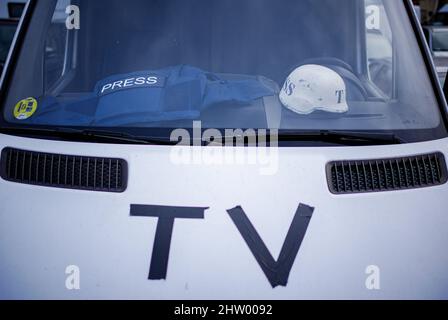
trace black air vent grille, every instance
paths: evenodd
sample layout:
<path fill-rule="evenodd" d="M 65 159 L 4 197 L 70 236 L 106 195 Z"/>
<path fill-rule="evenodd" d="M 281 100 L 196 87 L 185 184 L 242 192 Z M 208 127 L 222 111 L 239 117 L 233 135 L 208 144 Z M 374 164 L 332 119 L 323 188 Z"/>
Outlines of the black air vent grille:
<path fill-rule="evenodd" d="M 411 157 L 389 159 L 354 161 L 339 161 L 328 164 L 327 169 L 327 178 L 330 190 L 334 194 L 364 193 L 412 189 L 441 185 L 447 183 L 447 169 L 444 155 L 440 152 L 435 154 L 423 155 Z"/>
<path fill-rule="evenodd" d="M 77 156 L 43 153 L 26 151 L 9 148 L 2 149 L 1 158 L 0 176 L 5 180 L 13 182 L 49 187 L 75 189 L 108 192 L 122 192 L 126 189 L 127 181 L 127 162 L 121 159 L 104 158 Z"/>

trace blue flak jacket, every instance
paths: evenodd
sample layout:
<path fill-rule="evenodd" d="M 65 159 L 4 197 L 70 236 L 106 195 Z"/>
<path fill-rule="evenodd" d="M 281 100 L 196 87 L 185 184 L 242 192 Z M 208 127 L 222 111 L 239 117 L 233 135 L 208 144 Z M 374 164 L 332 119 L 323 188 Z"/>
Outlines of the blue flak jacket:
<path fill-rule="evenodd" d="M 25 122 L 37 124 L 77 126 L 122 126 L 167 121 L 197 119 L 202 111 L 213 105 L 230 102 L 244 107 L 263 97 L 277 94 L 265 85 L 254 76 L 236 80 L 224 80 L 219 76 L 191 66 L 182 65 L 163 69 L 136 72 L 111 76 L 98 82 L 93 91 L 82 98 L 75 101 L 66 102 L 54 97 L 40 97 L 39 105 L 35 115 Z"/>

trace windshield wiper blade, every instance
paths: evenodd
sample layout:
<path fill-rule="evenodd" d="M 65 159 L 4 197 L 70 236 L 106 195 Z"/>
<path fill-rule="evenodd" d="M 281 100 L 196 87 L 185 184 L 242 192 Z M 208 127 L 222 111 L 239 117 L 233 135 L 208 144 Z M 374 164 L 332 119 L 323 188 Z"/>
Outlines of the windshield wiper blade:
<path fill-rule="evenodd" d="M 40 135 L 72 139 L 81 139 L 91 141 L 108 141 L 122 143 L 140 144 L 161 145 L 178 145 L 179 141 L 171 141 L 169 138 L 145 136 L 136 136 L 123 132 L 102 130 L 90 129 L 64 128 L 39 128 L 17 127 L 5 127 L 0 129 L 0 133 Z M 322 130 L 318 131 L 283 131 L 277 134 L 271 134 L 270 139 L 275 137 L 280 141 L 292 142 L 297 141 L 319 141 L 344 145 L 389 145 L 406 143 L 402 139 L 392 133 L 386 133 L 347 131 L 339 131 Z"/>
<path fill-rule="evenodd" d="M 350 131 L 342 131 L 321 130 L 317 131 L 284 131 L 279 133 L 277 137 L 279 141 L 321 141 L 331 143 L 346 145 L 389 145 L 406 143 L 405 141 L 393 133 Z"/>
<path fill-rule="evenodd" d="M 174 145 L 178 143 L 162 137 L 142 136 L 137 136 L 127 133 L 116 131 L 101 130 L 91 129 L 79 129 L 65 128 L 61 128 L 57 131 L 66 134 L 77 134 L 86 137 L 90 137 L 93 139 L 99 139 L 110 140 L 118 142 L 127 143 L 145 144 L 158 145 Z"/>
<path fill-rule="evenodd" d="M 405 141 L 393 133 L 371 132 L 343 131 L 332 131 L 328 130 L 308 131 L 286 130 L 287 131 L 274 132 L 250 134 L 246 135 L 246 134 L 231 136 L 223 136 L 220 141 L 203 142 L 205 146 L 223 146 L 229 141 L 234 145 L 235 140 L 242 145 L 252 145 L 251 140 L 256 146 L 259 142 L 261 137 L 264 137 L 266 142 L 271 146 L 275 139 L 278 142 L 314 142 L 316 141 L 341 145 L 353 146 L 372 145 L 389 145 L 406 143 Z"/>
<path fill-rule="evenodd" d="M 82 129 L 66 128 L 38 128 L 16 127 L 7 127 L 3 128 L 0 128 L 0 133 L 13 134 L 21 134 L 40 135 L 72 139 L 76 139 L 80 138 L 84 140 L 95 141 L 106 141 L 124 143 L 140 144 L 163 145 L 174 145 L 178 143 L 159 137 L 145 137 L 135 136 L 127 133 L 103 130 Z"/>

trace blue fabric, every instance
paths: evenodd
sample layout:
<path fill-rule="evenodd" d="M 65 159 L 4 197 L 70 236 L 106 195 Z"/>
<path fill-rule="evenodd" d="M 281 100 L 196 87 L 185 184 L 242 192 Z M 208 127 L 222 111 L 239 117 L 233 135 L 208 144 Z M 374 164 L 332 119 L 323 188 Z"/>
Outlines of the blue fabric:
<path fill-rule="evenodd" d="M 88 113 L 89 110 L 95 110 L 97 101 L 93 96 L 89 95 L 81 100 L 79 100 L 75 103 L 69 104 L 59 102 L 53 97 L 47 97 L 38 99 L 38 108 L 33 116 L 24 122 L 42 125 L 57 125 L 80 126 L 88 126 L 92 123 L 93 115 Z"/>
<path fill-rule="evenodd" d="M 92 92 L 81 99 L 71 103 L 61 102 L 52 97 L 40 98 L 38 112 L 27 121 L 37 124 L 66 125 L 79 126 L 117 126 L 129 124 L 163 121 L 197 119 L 203 110 L 215 104 L 230 102 L 242 105 L 247 105 L 257 99 L 276 94 L 255 78 L 246 80 L 221 80 L 218 76 L 194 67 L 183 65 L 152 71 L 144 71 L 112 76 L 98 82 Z"/>

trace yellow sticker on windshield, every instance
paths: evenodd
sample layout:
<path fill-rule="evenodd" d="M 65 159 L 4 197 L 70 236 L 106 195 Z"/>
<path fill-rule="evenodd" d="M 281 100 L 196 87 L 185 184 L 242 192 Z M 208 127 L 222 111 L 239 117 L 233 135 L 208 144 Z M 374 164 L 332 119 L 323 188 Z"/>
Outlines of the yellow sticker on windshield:
<path fill-rule="evenodd" d="M 30 98 L 24 99 L 17 103 L 14 109 L 14 117 L 18 120 L 25 120 L 33 116 L 37 109 L 38 105 L 37 100 L 31 97 Z"/>

